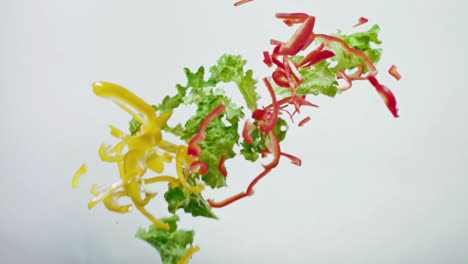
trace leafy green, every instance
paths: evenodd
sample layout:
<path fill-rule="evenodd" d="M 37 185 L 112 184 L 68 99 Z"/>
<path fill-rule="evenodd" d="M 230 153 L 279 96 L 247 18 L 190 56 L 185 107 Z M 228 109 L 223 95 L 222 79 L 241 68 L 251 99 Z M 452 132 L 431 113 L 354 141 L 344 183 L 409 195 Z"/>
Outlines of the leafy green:
<path fill-rule="evenodd" d="M 244 141 L 241 144 L 242 148 L 240 152 L 244 157 L 245 159 L 253 162 L 257 160 L 260 156 L 263 150 L 267 149 L 266 144 L 266 140 L 263 133 L 257 128 L 251 134 L 251 136 L 254 140 L 254 144 L 251 145 Z M 286 121 L 282 118 L 278 118 L 278 121 L 276 125 L 273 129 L 277 136 L 281 142 L 285 137 L 288 129 L 288 125 Z M 257 125 L 257 123 L 254 124 Z"/>
<path fill-rule="evenodd" d="M 171 217 L 161 219 L 161 221 L 170 225 L 170 230 L 164 230 L 152 225 L 146 230 L 140 227 L 135 236 L 147 242 L 159 251 L 163 264 L 177 264 L 180 259 L 192 248 L 187 246 L 193 244 L 194 232 L 195 231 L 177 230 L 177 222 L 179 218 L 176 214 Z"/>
<path fill-rule="evenodd" d="M 242 148 L 240 152 L 244 157 L 245 159 L 253 162 L 257 160 L 260 156 L 259 155 L 263 150 L 267 149 L 266 145 L 266 141 L 264 135 L 259 129 L 255 129 L 251 134 L 251 136 L 254 140 L 254 144 L 251 145 L 244 141 L 241 144 Z"/>
<path fill-rule="evenodd" d="M 378 37 L 381 28 L 377 25 L 373 25 L 368 31 L 355 33 L 348 35 L 343 34 L 339 30 L 336 36 L 342 39 L 351 47 L 359 50 L 365 53 L 373 63 L 377 63 L 380 59 L 382 53 L 382 49 L 378 48 L 372 48 L 372 43 L 377 45 L 383 43 Z M 342 45 L 338 43 L 334 43 L 330 46 L 331 50 L 336 55 L 330 59 L 333 61 L 337 61 L 337 65 L 332 68 L 336 71 L 341 70 L 349 70 L 354 68 L 358 65 L 365 65 L 363 59 L 355 54 L 350 53 L 344 49 Z"/>
<path fill-rule="evenodd" d="M 184 129 L 182 125 L 181 124 L 177 124 L 175 127 L 171 127 L 166 124 L 163 128 L 164 131 L 171 133 L 174 135 L 179 136 L 179 137 L 183 135 L 184 131 Z"/>
<path fill-rule="evenodd" d="M 248 108 L 253 111 L 253 110 L 257 109 L 257 102 L 260 98 L 256 91 L 255 92 L 257 81 L 252 77 L 254 73 L 250 70 L 244 72 L 243 68 L 247 62 L 246 60 L 243 60 L 241 56 L 237 55 L 224 55 L 218 60 L 217 65 L 210 67 L 211 76 L 208 83 L 213 86 L 220 82 L 226 82 L 224 83 L 232 82 L 236 83 L 242 94 L 246 102 Z"/>
<path fill-rule="evenodd" d="M 299 72 L 300 72 L 303 78 L 303 82 L 297 87 L 296 91 L 298 95 L 310 94 L 317 95 L 321 94 L 333 97 L 338 93 L 338 82 L 336 79 L 336 71 L 332 70 L 328 61 L 323 61 L 309 67 L 303 67 L 299 68 Z M 290 88 L 286 88 L 275 85 L 275 90 L 280 96 L 285 97 L 291 96 Z M 300 56 L 295 56 L 300 58 Z"/>
<path fill-rule="evenodd" d="M 218 219 L 216 215 L 212 212 L 211 207 L 202 196 L 200 193 L 193 193 L 184 188 L 179 187 L 175 188 L 171 188 L 163 195 L 168 203 L 168 211 L 174 214 L 178 208 L 183 208 L 186 213 L 190 213 L 194 216 L 202 216 L 215 219 Z"/>
<path fill-rule="evenodd" d="M 202 176 L 202 180 L 212 188 L 226 186 L 226 182 L 224 177 L 219 170 L 218 166 L 222 156 L 224 156 L 228 159 L 235 156 L 234 145 L 239 141 L 238 128 L 238 122 L 244 115 L 240 108 L 233 107 L 231 111 L 231 117 L 229 117 L 228 110 L 226 115 L 230 125 L 225 124 L 222 120 L 223 114 L 213 120 L 209 125 L 206 131 L 206 137 L 204 141 L 200 143 L 203 150 L 199 159 L 208 165 L 209 169 L 208 173 Z M 203 102 L 199 103 L 196 115 L 189 119 L 185 125 L 185 130 L 182 139 L 188 141 L 198 134 L 201 124 L 207 115 L 211 113 L 215 108 L 229 100 L 227 97 L 220 95 L 208 95 Z"/>

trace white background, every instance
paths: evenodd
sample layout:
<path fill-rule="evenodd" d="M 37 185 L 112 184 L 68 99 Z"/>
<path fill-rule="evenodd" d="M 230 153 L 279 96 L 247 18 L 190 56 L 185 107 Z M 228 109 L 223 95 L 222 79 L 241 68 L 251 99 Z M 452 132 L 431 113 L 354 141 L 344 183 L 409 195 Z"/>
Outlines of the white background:
<path fill-rule="evenodd" d="M 166 95 L 175 93 L 175 83 L 185 84 L 183 66 L 194 70 L 200 65 L 211 66 L 222 53 L 242 54 L 259 79 L 270 71 L 261 63 L 263 50 L 270 49 L 269 39 L 287 40 L 293 31 L 273 16 L 277 12 L 305 12 L 317 17 L 316 32 L 334 33 L 338 27 L 348 33 L 361 15 L 370 19 L 364 30 L 374 23 L 381 25 L 384 52 L 381 64 L 381 81 L 393 89 L 398 99 L 401 117 L 396 120 L 392 117 L 373 88 L 364 83 L 333 99 L 319 97 L 310 99 L 321 106 L 319 110 L 308 110 L 313 120 L 302 128 L 292 127 L 282 149 L 303 158 L 303 167 L 295 167 L 286 160 L 256 187 L 256 195 L 217 211 L 220 221 L 183 216 L 181 227 L 196 230 L 195 243 L 203 249 L 192 258 L 193 263 L 466 263 L 468 259 L 467 177 L 468 173 L 467 109 L 468 91 L 466 84 L 467 6 L 460 1 L 370 1 L 260 0 L 235 8 L 230 0 L 167 1 L 157 0 L 135 1 L 108 0 L 54 1 L 2 0 L 0 4 L 0 97 L 1 135 L 0 263 L 161 263 L 158 254 L 148 244 L 132 237 L 138 227 L 148 225 L 149 221 L 137 212 L 119 215 L 109 212 L 101 205 L 88 212 L 89 188 L 94 183 L 112 183 L 118 178 L 114 166 L 99 161 L 96 151 L 102 142 L 112 142 L 107 125 L 113 124 L 125 129 L 130 117 L 111 103 L 92 94 L 91 82 L 102 80 L 121 84 L 151 103 L 157 103 Z M 222 198 L 241 191 L 261 169 L 241 161 L 230 161 L 229 189 L 206 193 L 208 197 Z M 76 191 L 71 188 L 72 175 L 84 161 L 90 167 Z M 399 83 L 390 77 L 385 70 L 395 63 L 404 77 Z M 167 215 L 162 202 L 155 202 L 152 210 L 158 216 Z"/>

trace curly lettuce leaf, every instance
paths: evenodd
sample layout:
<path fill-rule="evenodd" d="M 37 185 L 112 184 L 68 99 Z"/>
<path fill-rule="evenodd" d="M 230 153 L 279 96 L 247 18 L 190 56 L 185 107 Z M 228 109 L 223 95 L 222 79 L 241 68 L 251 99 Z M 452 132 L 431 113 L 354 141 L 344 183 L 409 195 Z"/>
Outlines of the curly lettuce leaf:
<path fill-rule="evenodd" d="M 171 230 L 164 230 L 152 225 L 147 230 L 140 228 L 135 235 L 136 237 L 146 241 L 158 251 L 164 264 L 177 264 L 181 258 L 185 256 L 187 252 L 191 249 L 191 245 L 195 234 L 193 230 L 189 231 L 183 230 L 177 230 L 177 222 L 179 218 L 176 214 L 171 217 L 160 219 L 165 223 L 169 224 Z"/>
<path fill-rule="evenodd" d="M 193 217 L 200 216 L 206 217 L 210 218 L 217 219 L 219 218 L 212 212 L 211 207 L 206 201 L 200 193 L 193 193 L 184 188 L 179 187 L 175 188 L 171 188 L 163 195 L 168 203 L 168 212 L 175 213 L 179 208 L 183 208 L 186 213 L 190 213 Z"/>
<path fill-rule="evenodd" d="M 300 72 L 303 78 L 303 82 L 297 87 L 296 91 L 298 95 L 303 95 L 310 94 L 317 95 L 322 94 L 331 97 L 333 97 L 339 92 L 338 87 L 338 82 L 336 76 L 336 71 L 330 68 L 330 63 L 327 61 L 322 61 L 312 66 L 303 68 L 299 68 L 299 72 Z M 280 96 L 285 97 L 291 96 L 290 88 L 286 88 L 275 85 L 275 90 Z M 296 56 L 296 58 L 301 58 L 300 56 Z"/>
<path fill-rule="evenodd" d="M 246 102 L 248 108 L 253 111 L 258 108 L 257 106 L 257 102 L 260 98 L 256 91 L 256 87 L 257 81 L 253 77 L 253 71 L 249 70 L 245 72 L 243 68 L 247 62 L 246 60 L 243 60 L 241 56 L 237 55 L 224 55 L 218 60 L 217 65 L 210 67 L 211 76 L 208 83 L 214 86 L 215 85 L 220 82 L 226 82 L 224 83 L 232 82 L 236 83 L 238 87 Z"/>
<path fill-rule="evenodd" d="M 365 53 L 373 63 L 377 63 L 380 59 L 382 53 L 382 49 L 378 48 L 373 48 L 372 45 L 379 45 L 383 43 L 378 37 L 381 28 L 377 25 L 373 25 L 368 31 L 354 33 L 350 35 L 345 35 L 340 31 L 335 35 L 342 39 L 351 47 L 359 50 Z M 365 65 L 365 64 L 362 58 L 345 50 L 341 44 L 337 43 L 333 43 L 330 47 L 331 51 L 335 53 L 335 56 L 331 58 L 332 61 L 336 61 L 337 65 L 332 68 L 336 71 L 341 70 L 349 70 L 354 68 L 358 65 Z"/>
<path fill-rule="evenodd" d="M 235 108 L 230 112 L 233 116 L 229 117 L 229 104 L 226 112 L 227 119 L 231 125 L 225 124 L 222 120 L 224 113 L 212 121 L 209 125 L 206 131 L 206 137 L 204 141 L 200 143 L 203 150 L 199 159 L 208 165 L 209 169 L 208 173 L 202 176 L 203 181 L 212 188 L 216 188 L 226 186 L 226 182 L 224 177 L 219 170 L 218 166 L 222 156 L 224 156 L 228 159 L 235 156 L 234 147 L 239 140 L 238 129 L 238 123 L 240 119 L 244 117 L 243 112 Z M 189 119 L 185 125 L 184 135 L 180 138 L 189 142 L 194 136 L 198 134 L 201 124 L 205 117 L 212 112 L 215 108 L 224 103 L 229 98 L 219 95 L 209 95 L 198 105 L 198 109 L 196 115 Z"/>

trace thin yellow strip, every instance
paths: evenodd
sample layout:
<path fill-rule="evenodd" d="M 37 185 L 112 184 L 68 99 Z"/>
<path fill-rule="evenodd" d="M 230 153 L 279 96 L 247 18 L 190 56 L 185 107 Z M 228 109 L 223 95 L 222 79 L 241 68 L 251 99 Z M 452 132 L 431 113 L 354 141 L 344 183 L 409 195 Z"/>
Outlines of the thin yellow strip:
<path fill-rule="evenodd" d="M 123 139 L 124 138 L 127 136 L 124 132 L 112 125 L 108 126 L 111 128 L 111 135 L 117 138 Z"/>
<path fill-rule="evenodd" d="M 164 230 L 169 230 L 170 228 L 169 224 L 162 222 L 157 219 L 152 215 L 142 206 L 136 204 L 137 209 L 141 211 L 140 212 L 153 222 L 154 225 Z"/>
<path fill-rule="evenodd" d="M 78 188 L 79 186 L 78 182 L 80 177 L 85 173 L 87 172 L 87 168 L 86 164 L 83 163 L 76 173 L 74 175 L 72 182 L 72 187 L 74 188 Z"/>
<path fill-rule="evenodd" d="M 175 178 L 170 176 L 159 176 L 151 178 L 144 180 L 145 185 L 146 184 L 149 184 L 159 182 L 170 182 L 174 188 L 179 186 L 179 182 L 178 179 Z"/>
<path fill-rule="evenodd" d="M 134 108 L 145 116 L 147 120 L 145 121 L 156 120 L 156 114 L 154 109 L 142 99 L 123 87 L 118 85 L 106 82 L 97 82 L 93 84 L 93 89 L 96 95 L 103 97 L 112 99 L 115 103 L 122 107 L 124 103 Z M 126 111 L 133 115 L 136 119 L 140 121 L 142 119 L 136 117 L 133 112 L 127 107 L 123 107 Z"/>
<path fill-rule="evenodd" d="M 177 264 L 184 264 L 188 263 L 188 262 L 191 258 L 193 255 L 195 253 L 200 250 L 200 247 L 198 246 L 194 246 L 196 247 L 192 247 L 185 255 Z"/>
<path fill-rule="evenodd" d="M 102 144 L 99 149 L 99 155 L 102 161 L 113 162 L 118 162 L 123 160 L 124 158 L 125 157 L 120 155 L 114 156 L 109 155 L 110 149 L 112 148 L 108 145 L 104 144 Z"/>

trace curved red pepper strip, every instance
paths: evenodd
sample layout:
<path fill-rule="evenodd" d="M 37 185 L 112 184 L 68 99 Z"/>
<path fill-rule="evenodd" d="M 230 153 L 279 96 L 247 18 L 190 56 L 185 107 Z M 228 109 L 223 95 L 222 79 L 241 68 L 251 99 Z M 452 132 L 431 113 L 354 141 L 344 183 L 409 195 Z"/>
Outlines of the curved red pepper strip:
<path fill-rule="evenodd" d="M 254 1 L 252 0 L 243 0 L 239 1 L 235 3 L 234 2 L 234 6 L 236 6 L 236 7 L 249 2 Z"/>
<path fill-rule="evenodd" d="M 205 140 L 206 134 L 206 130 L 210 122 L 221 114 L 223 113 L 227 106 L 223 105 L 218 106 L 218 107 L 205 117 L 200 127 L 199 132 L 189 143 L 188 148 L 188 154 L 195 157 L 199 157 L 201 153 L 202 149 L 201 148 L 198 144 L 204 140 Z"/>
<path fill-rule="evenodd" d="M 312 60 L 312 59 L 316 57 L 319 52 L 322 51 L 325 45 L 323 43 L 315 49 L 311 51 L 311 52 L 307 54 L 299 64 L 298 66 L 300 67 L 306 64 Z"/>
<path fill-rule="evenodd" d="M 276 18 L 283 19 L 304 19 L 304 20 L 308 18 L 309 16 L 308 14 L 304 13 L 277 13 L 275 14 Z"/>
<path fill-rule="evenodd" d="M 309 62 L 305 65 L 302 66 L 304 67 L 309 67 L 322 61 L 335 56 L 335 55 L 332 51 L 326 50 L 325 50 L 318 52 L 318 53 L 315 57 L 311 58 Z"/>
<path fill-rule="evenodd" d="M 324 34 L 315 34 L 315 37 L 322 38 L 326 40 L 326 41 L 337 42 L 343 45 L 344 48 L 349 52 L 355 54 L 359 56 L 365 61 L 371 72 L 371 75 L 375 75 L 377 74 L 377 70 L 375 66 L 370 60 L 366 54 L 360 50 L 352 48 L 343 40 L 337 37 L 332 36 Z"/>
<path fill-rule="evenodd" d="M 399 116 L 396 99 L 391 90 L 387 87 L 379 83 L 377 79 L 373 76 L 369 76 L 368 79 L 370 82 L 376 89 L 383 99 L 387 107 L 393 115 L 395 117 L 399 117 Z"/>
<path fill-rule="evenodd" d="M 279 53 L 281 55 L 294 55 L 298 52 L 306 48 L 306 43 L 310 43 L 310 39 L 313 35 L 313 30 L 315 23 L 315 17 L 309 16 L 294 34 L 290 40 L 286 43 L 280 46 Z"/>
<path fill-rule="evenodd" d="M 352 81 L 351 79 L 344 71 L 340 70 L 338 72 L 338 78 L 342 78 L 346 81 L 346 85 L 338 88 L 339 91 L 345 91 L 351 88 L 352 86 Z"/>
<path fill-rule="evenodd" d="M 216 202 L 209 198 L 207 201 L 211 207 L 218 208 L 226 206 L 245 197 L 250 196 L 254 194 L 254 189 L 255 185 L 275 167 L 278 165 L 281 153 L 280 150 L 279 140 L 276 134 L 272 131 L 268 134 L 270 135 L 272 143 L 276 145 L 273 149 L 275 156 L 273 161 L 269 164 L 264 166 L 265 170 L 256 177 L 249 185 L 246 191 L 233 196 L 226 199 L 220 202 Z"/>
<path fill-rule="evenodd" d="M 299 166 L 301 166 L 302 161 L 301 160 L 301 159 L 292 155 L 282 152 L 280 153 L 283 157 L 284 156 L 290 159 L 292 164 Z"/>
<path fill-rule="evenodd" d="M 356 27 L 359 26 L 368 22 L 368 19 L 363 17 L 360 17 L 357 24 L 356 24 L 352 27 Z"/>
<path fill-rule="evenodd" d="M 281 87 L 288 88 L 290 87 L 290 85 L 285 72 L 281 68 L 277 68 L 272 74 L 272 77 L 274 81 L 277 85 Z"/>
<path fill-rule="evenodd" d="M 225 160 L 226 160 L 226 156 L 222 155 L 221 159 L 218 165 L 218 169 L 222 175 L 223 175 L 225 179 L 226 178 L 228 174 L 227 170 L 224 164 Z"/>
<path fill-rule="evenodd" d="M 265 120 L 268 116 L 268 111 L 263 109 L 257 109 L 255 110 L 254 110 L 252 114 L 252 118 L 256 120 Z"/>
<path fill-rule="evenodd" d="M 278 121 L 279 107 L 278 103 L 276 99 L 276 95 L 273 88 L 267 78 L 264 78 L 263 80 L 268 89 L 269 92 L 272 99 L 273 107 L 273 112 L 267 122 L 261 121 L 260 126 L 261 131 L 266 133 L 271 131 L 276 125 L 277 121 Z"/>
<path fill-rule="evenodd" d="M 253 145 L 254 144 L 254 140 L 251 135 L 251 134 L 256 128 L 254 124 L 249 120 L 247 119 L 245 122 L 242 135 L 246 143 Z"/>
<path fill-rule="evenodd" d="M 305 118 L 299 122 L 298 126 L 301 127 L 311 120 L 311 117 L 310 116 Z"/>

